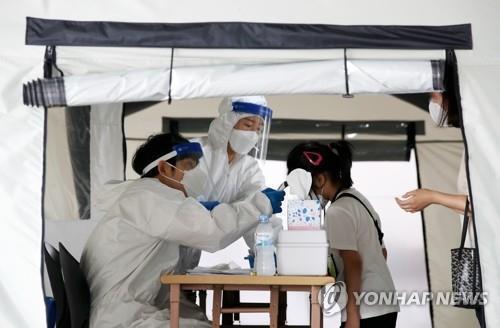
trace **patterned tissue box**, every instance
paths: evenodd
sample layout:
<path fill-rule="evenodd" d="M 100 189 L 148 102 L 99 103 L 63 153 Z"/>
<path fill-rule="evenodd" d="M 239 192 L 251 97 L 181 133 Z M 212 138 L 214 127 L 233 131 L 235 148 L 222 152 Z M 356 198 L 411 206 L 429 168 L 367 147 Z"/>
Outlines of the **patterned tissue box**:
<path fill-rule="evenodd" d="M 289 230 L 319 230 L 321 227 L 321 206 L 319 200 L 289 200 L 287 210 L 287 221 Z"/>

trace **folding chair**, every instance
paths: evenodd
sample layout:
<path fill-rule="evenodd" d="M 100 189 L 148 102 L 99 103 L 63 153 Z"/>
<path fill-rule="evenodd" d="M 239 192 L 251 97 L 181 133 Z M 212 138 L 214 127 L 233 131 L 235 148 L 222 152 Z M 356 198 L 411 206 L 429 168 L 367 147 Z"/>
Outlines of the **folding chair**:
<path fill-rule="evenodd" d="M 89 324 L 90 310 L 90 291 L 86 280 L 80 268 L 80 264 L 69 252 L 62 243 L 59 243 L 60 256 L 60 260 L 64 282 L 64 285 L 68 301 L 71 321 L 71 328 L 88 328 Z"/>
<path fill-rule="evenodd" d="M 56 327 L 61 328 L 71 328 L 70 313 L 63 280 L 61 269 L 59 252 L 54 247 L 48 243 L 44 243 L 44 257 L 52 291 L 56 304 Z"/>

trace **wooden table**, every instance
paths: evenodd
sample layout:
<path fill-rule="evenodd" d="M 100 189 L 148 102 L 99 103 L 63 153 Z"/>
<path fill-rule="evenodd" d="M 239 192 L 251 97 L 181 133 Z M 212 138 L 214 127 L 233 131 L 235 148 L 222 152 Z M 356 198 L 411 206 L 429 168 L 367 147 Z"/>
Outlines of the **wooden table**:
<path fill-rule="evenodd" d="M 279 305 L 278 296 L 280 291 L 303 291 L 311 293 L 311 327 L 316 328 L 320 328 L 321 324 L 321 309 L 318 300 L 318 295 L 322 286 L 335 281 L 332 277 L 305 276 L 260 276 L 226 275 L 176 275 L 166 274 L 161 276 L 161 283 L 170 285 L 170 327 L 175 328 L 179 328 L 179 303 L 181 290 L 213 290 L 213 307 L 212 312 L 213 316 L 212 327 L 220 327 L 220 317 L 221 313 L 244 313 L 267 312 L 270 314 L 270 328 L 277 328 L 278 309 Z M 270 291 L 271 295 L 269 308 L 262 309 L 248 308 L 221 308 L 221 298 L 222 290 L 261 290 Z"/>

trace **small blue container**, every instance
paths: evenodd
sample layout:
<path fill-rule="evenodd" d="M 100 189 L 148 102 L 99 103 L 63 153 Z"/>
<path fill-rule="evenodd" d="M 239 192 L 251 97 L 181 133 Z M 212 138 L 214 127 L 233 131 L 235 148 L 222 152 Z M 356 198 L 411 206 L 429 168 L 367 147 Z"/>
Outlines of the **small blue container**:
<path fill-rule="evenodd" d="M 251 254 L 249 254 L 249 255 L 244 258 L 244 259 L 248 260 L 250 269 L 253 269 L 254 267 L 254 256 Z"/>
<path fill-rule="evenodd" d="M 55 327 L 56 319 L 56 304 L 54 298 L 50 297 L 45 297 L 46 312 L 47 324 L 47 328 L 53 328 Z"/>

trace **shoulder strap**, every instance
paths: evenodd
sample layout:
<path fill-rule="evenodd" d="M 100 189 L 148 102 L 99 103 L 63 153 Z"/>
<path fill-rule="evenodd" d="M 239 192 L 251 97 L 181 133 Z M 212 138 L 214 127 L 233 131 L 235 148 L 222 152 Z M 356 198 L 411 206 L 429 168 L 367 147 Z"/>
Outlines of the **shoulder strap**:
<path fill-rule="evenodd" d="M 383 237 L 384 235 L 379 226 L 378 222 L 372 214 L 371 212 L 365 204 L 356 196 L 352 194 L 348 193 L 341 193 L 335 200 L 335 201 L 341 198 L 345 197 L 349 197 L 354 199 L 358 201 L 366 210 L 372 219 L 375 225 L 377 232 L 380 245 L 384 244 L 383 243 Z"/>
<path fill-rule="evenodd" d="M 464 217 L 463 221 L 462 234 L 461 239 L 460 248 L 464 248 L 466 236 L 467 235 L 469 220 L 469 201 L 467 197 L 466 204 L 464 211 Z"/>

